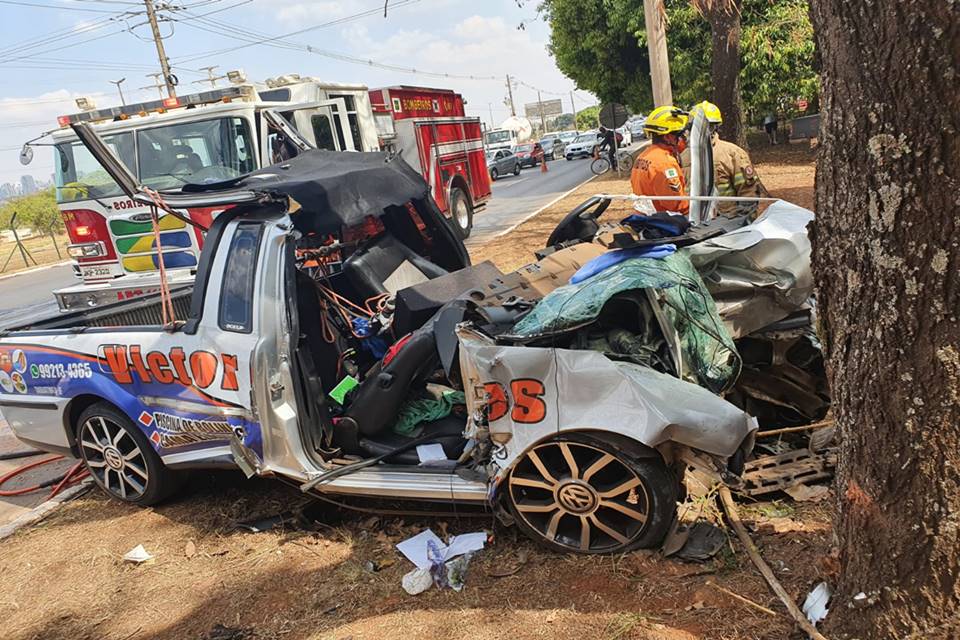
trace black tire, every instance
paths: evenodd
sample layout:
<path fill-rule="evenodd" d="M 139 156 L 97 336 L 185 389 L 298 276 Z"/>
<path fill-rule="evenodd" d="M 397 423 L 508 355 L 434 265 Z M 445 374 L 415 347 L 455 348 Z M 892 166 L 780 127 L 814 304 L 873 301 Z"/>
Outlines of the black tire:
<path fill-rule="evenodd" d="M 82 461 L 97 485 L 111 497 L 121 501 L 144 506 L 156 504 L 171 496 L 184 484 L 185 474 L 173 471 L 166 467 L 146 436 L 125 414 L 107 402 L 99 402 L 87 408 L 81 413 L 74 426 Z"/>
<path fill-rule="evenodd" d="M 513 172 L 514 176 L 519 176 L 521 172 L 521 168 L 522 168 L 520 163 L 517 163 Z"/>
<path fill-rule="evenodd" d="M 453 187 L 450 192 L 449 208 L 451 225 L 457 230 L 463 240 L 467 238 L 471 235 L 473 221 L 473 209 L 470 199 L 462 189 L 458 187 Z"/>
<path fill-rule="evenodd" d="M 567 161 L 571 161 L 573 160 L 573 156 L 571 155 L 566 155 L 566 159 Z"/>
<path fill-rule="evenodd" d="M 676 515 L 679 486 L 676 478 L 660 457 L 633 457 L 628 452 L 630 447 L 588 434 L 568 434 L 535 446 L 518 460 L 506 479 L 505 498 L 518 526 L 524 533 L 551 550 L 578 554 L 623 553 L 634 549 L 655 547 L 662 543 Z M 545 478 L 539 466 L 558 477 Z M 576 465 L 569 463 L 568 453 Z"/>
<path fill-rule="evenodd" d="M 490 170 L 490 176 L 492 181 L 496 181 L 498 179 L 499 175 L 498 171 L 495 167 Z"/>

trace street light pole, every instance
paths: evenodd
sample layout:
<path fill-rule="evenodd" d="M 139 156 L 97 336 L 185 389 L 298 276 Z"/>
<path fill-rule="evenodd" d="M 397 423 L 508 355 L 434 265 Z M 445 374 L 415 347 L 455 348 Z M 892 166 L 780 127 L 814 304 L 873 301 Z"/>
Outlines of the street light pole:
<path fill-rule="evenodd" d="M 121 87 L 121 83 L 125 81 L 125 77 L 113 82 L 112 80 L 108 81 L 109 82 L 116 85 L 122 105 L 126 105 L 125 100 Z"/>
<path fill-rule="evenodd" d="M 514 100 L 512 90 L 512 86 L 511 79 L 509 73 L 506 76 L 506 84 L 508 91 L 509 100 L 509 104 L 511 109 L 511 115 L 516 117 L 516 112 Z"/>

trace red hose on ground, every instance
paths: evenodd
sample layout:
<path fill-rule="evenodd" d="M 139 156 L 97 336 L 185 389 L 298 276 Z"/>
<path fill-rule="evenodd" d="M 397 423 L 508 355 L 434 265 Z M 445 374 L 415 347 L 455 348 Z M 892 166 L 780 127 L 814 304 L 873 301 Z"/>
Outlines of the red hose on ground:
<path fill-rule="evenodd" d="M 0 490 L 0 496 L 5 497 L 22 495 L 43 489 L 47 487 L 54 486 L 49 496 L 50 499 L 67 487 L 78 482 L 89 475 L 82 462 L 78 462 L 74 465 L 63 475 L 33 486 L 12 490 Z M 0 477 L 0 486 L 20 474 L 45 464 L 61 460 L 64 456 L 56 456 L 46 459 L 25 464 Z"/>

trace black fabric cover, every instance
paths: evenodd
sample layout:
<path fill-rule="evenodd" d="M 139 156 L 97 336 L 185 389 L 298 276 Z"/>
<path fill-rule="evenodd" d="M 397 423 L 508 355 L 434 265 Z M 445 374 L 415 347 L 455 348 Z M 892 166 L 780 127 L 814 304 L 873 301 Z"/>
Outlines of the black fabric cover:
<path fill-rule="evenodd" d="M 410 201 L 426 198 L 430 192 L 424 178 L 398 156 L 391 157 L 381 152 L 346 152 L 323 150 L 309 150 L 288 161 L 258 170 L 232 180 L 200 185 L 191 183 L 182 187 L 182 193 L 204 193 L 237 189 L 249 189 L 272 192 L 292 197 L 303 209 L 292 216 L 296 228 L 305 233 L 330 233 L 339 231 L 341 225 L 351 226 L 361 223 L 366 216 L 380 216 L 391 207 L 402 206 Z"/>

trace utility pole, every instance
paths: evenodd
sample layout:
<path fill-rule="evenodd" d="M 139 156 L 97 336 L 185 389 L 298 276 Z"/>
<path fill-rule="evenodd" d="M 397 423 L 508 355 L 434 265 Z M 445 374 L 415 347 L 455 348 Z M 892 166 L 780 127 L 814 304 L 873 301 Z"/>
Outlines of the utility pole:
<path fill-rule="evenodd" d="M 490 122 L 490 128 L 492 129 L 496 128 L 494 120 L 492 105 L 492 103 L 488 102 L 488 106 Z"/>
<path fill-rule="evenodd" d="M 156 16 L 153 0 L 144 0 L 147 15 L 151 28 L 162 72 L 168 95 L 170 98 L 176 97 L 175 84 L 175 76 L 172 75 L 164 48 Z"/>
<path fill-rule="evenodd" d="M 644 0 L 644 13 L 650 63 L 654 104 L 655 108 L 672 104 L 672 90 L 670 76 L 664 17 L 661 12 L 662 6 L 662 0 Z"/>
<path fill-rule="evenodd" d="M 512 90 L 512 86 L 511 79 L 509 73 L 506 76 L 506 84 L 508 92 L 509 100 L 509 104 L 511 111 L 511 116 L 516 116 L 516 112 L 514 100 Z"/>
<path fill-rule="evenodd" d="M 142 87 L 139 88 L 143 90 L 154 88 L 158 90 L 159 96 L 162 100 L 163 96 L 163 90 L 165 87 L 164 83 L 160 79 L 163 73 L 153 73 L 151 74 L 146 74 L 146 77 L 150 77 L 154 78 L 154 84 Z"/>
<path fill-rule="evenodd" d="M 206 71 L 208 77 L 205 79 L 194 81 L 194 84 L 201 84 L 206 82 L 210 83 L 212 88 L 216 88 L 216 80 L 224 79 L 228 76 L 216 76 L 213 71 L 218 66 L 208 66 L 206 67 L 200 67 L 200 70 Z"/>
<path fill-rule="evenodd" d="M 122 92 L 121 83 L 125 81 L 125 77 L 115 81 L 107 81 L 116 85 L 118 90 L 122 105 L 126 105 L 125 101 L 124 96 Z"/>
<path fill-rule="evenodd" d="M 540 89 L 537 90 L 538 102 L 538 110 L 540 114 L 541 123 L 542 127 L 542 131 L 541 135 L 547 133 L 547 128 L 546 123 L 542 101 Z"/>
<path fill-rule="evenodd" d="M 571 91 L 569 96 L 570 98 L 573 116 L 574 116 L 574 120 L 575 122 L 576 114 L 576 109 L 574 99 L 574 93 L 575 92 Z"/>

